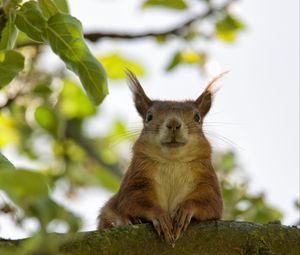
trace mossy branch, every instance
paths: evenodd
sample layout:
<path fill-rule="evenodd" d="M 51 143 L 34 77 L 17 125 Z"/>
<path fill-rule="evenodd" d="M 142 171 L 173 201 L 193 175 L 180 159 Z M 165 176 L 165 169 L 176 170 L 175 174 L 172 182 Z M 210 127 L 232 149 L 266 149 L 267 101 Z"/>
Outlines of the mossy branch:
<path fill-rule="evenodd" d="M 185 233 L 176 243 L 174 248 L 160 240 L 153 228 L 150 224 L 135 225 L 127 227 L 114 229 L 86 232 L 74 234 L 50 234 L 54 243 L 60 240 L 59 251 L 54 254 L 91 255 L 103 255 L 128 254 L 132 255 L 149 254 L 179 255 L 198 254 L 217 254 L 244 255 L 249 254 L 253 255 L 258 254 L 275 254 L 300 255 L 300 230 L 296 227 L 292 227 L 284 226 L 279 223 L 260 224 L 245 222 L 223 221 L 209 221 L 205 222 L 192 222 Z M 0 240 L 0 255 L 3 249 L 12 251 L 22 249 L 22 244 L 29 240 Z M 42 250 L 36 254 L 44 254 Z"/>

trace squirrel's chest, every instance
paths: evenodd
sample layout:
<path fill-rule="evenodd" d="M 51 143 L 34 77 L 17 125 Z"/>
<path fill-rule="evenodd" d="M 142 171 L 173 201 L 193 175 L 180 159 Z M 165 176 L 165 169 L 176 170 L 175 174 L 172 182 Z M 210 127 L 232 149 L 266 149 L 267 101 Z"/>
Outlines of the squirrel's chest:
<path fill-rule="evenodd" d="M 172 214 L 178 205 L 179 204 L 184 201 L 188 194 L 189 194 L 195 189 L 196 185 L 195 175 L 194 174 L 191 167 L 188 163 L 174 163 L 170 164 L 163 164 L 157 168 L 154 174 L 155 185 L 155 189 L 159 204 L 165 210 Z"/>

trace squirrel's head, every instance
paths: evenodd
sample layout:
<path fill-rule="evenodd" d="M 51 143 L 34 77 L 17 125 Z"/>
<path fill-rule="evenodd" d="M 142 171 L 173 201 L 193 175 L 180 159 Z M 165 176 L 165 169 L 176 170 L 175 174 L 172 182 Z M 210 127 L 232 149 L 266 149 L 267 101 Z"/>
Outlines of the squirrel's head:
<path fill-rule="evenodd" d="M 172 160 L 189 161 L 200 157 L 205 158 L 210 157 L 211 153 L 211 147 L 204 135 L 202 128 L 203 121 L 210 109 L 212 104 L 213 91 L 214 83 L 226 73 L 223 73 L 214 78 L 196 100 L 176 101 L 171 101 L 151 100 L 145 93 L 140 83 L 135 75 L 130 71 L 126 70 L 130 88 L 133 94 L 135 106 L 139 114 L 143 120 L 143 129 L 140 136 L 135 145 L 134 150 L 137 153 L 141 153 L 159 161 L 165 160 L 167 161 Z"/>

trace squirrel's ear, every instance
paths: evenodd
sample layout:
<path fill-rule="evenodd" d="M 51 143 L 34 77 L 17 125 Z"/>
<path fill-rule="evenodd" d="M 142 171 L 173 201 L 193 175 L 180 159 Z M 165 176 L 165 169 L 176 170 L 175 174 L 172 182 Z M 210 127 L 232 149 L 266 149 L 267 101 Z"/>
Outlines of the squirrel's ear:
<path fill-rule="evenodd" d="M 202 118 L 207 114 L 211 107 L 212 103 L 212 95 L 214 90 L 214 86 L 218 80 L 222 78 L 223 76 L 229 72 L 230 71 L 226 71 L 213 78 L 208 84 L 205 89 L 203 93 L 196 99 L 195 103 L 199 111 Z"/>
<path fill-rule="evenodd" d="M 152 104 L 152 101 L 148 98 L 143 89 L 140 83 L 134 73 L 127 69 L 125 71 L 127 76 L 128 84 L 131 91 L 133 93 L 134 101 L 136 108 L 139 114 L 144 118 L 148 110 Z"/>

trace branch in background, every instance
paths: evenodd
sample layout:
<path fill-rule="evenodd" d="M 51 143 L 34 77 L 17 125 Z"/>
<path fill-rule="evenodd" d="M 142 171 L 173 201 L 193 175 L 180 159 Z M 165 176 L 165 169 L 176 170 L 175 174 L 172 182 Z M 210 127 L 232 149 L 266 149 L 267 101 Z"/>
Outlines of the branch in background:
<path fill-rule="evenodd" d="M 2 104 L 0 104 L 0 110 L 7 108 L 13 103 L 18 99 L 16 98 L 23 96 L 24 94 L 23 88 L 20 89 L 13 92 L 15 93 L 12 95 L 7 95 L 6 101 Z"/>
<path fill-rule="evenodd" d="M 152 32 L 134 33 L 119 33 L 101 32 L 87 33 L 83 36 L 87 39 L 93 42 L 103 38 L 124 39 L 138 39 L 150 37 L 163 36 L 173 35 L 180 36 L 183 29 L 187 28 L 195 22 L 202 19 L 206 18 L 217 12 L 218 12 L 225 8 L 221 8 L 221 10 L 214 9 L 210 9 L 206 12 L 202 14 L 196 16 L 170 29 L 168 29 L 161 31 Z"/>
<path fill-rule="evenodd" d="M 94 160 L 101 166 L 107 169 L 113 173 L 115 175 L 120 178 L 124 175 L 123 174 L 118 165 L 119 164 L 108 164 L 94 149 L 85 138 L 81 136 L 79 131 L 73 129 L 67 125 L 66 134 L 67 137 L 71 138 L 87 153 L 90 158 Z"/>
<path fill-rule="evenodd" d="M 203 20 L 211 16 L 226 10 L 232 3 L 239 0 L 229 0 L 224 4 L 217 8 L 210 7 L 206 12 L 197 15 L 189 19 L 182 23 L 177 25 L 172 28 L 159 31 L 152 31 L 139 33 L 123 32 L 115 32 L 101 31 L 86 33 L 84 35 L 85 38 L 92 42 L 95 42 L 102 38 L 121 39 L 131 40 L 132 39 L 139 39 L 151 37 L 167 36 L 171 35 L 178 36 L 182 36 L 182 30 L 187 28 L 191 26 L 195 22 Z M 39 45 L 39 43 L 33 42 L 27 42 L 16 46 L 18 47 L 22 47 L 35 45 Z"/>
<path fill-rule="evenodd" d="M 232 2 L 237 1 L 235 0 L 229 0 L 229 1 L 225 3 L 225 4 L 218 8 L 209 8 L 206 12 L 197 15 L 174 27 L 170 29 L 166 29 L 161 31 L 150 32 L 138 33 L 117 33 L 101 32 L 87 33 L 84 35 L 86 39 L 90 40 L 90 41 L 94 42 L 102 38 L 126 39 L 138 39 L 150 37 L 163 36 L 173 35 L 177 36 L 181 36 L 181 34 L 182 30 L 187 28 L 193 24 L 194 22 L 203 20 L 213 15 L 222 11 L 226 10 Z"/>
<path fill-rule="evenodd" d="M 149 224 L 144 224 L 112 229 L 78 233 L 72 234 L 48 234 L 48 242 L 59 241 L 60 243 L 59 251 L 51 254 L 94 255 L 98 254 L 107 255 L 115 254 L 148 255 L 158 254 L 171 255 L 210 254 L 229 254 L 233 255 L 256 254 L 299 254 L 300 245 L 300 230 L 296 227 L 290 227 L 284 226 L 279 223 L 260 224 L 247 222 L 221 221 L 208 221 L 204 222 L 192 222 L 184 234 L 176 243 L 174 248 L 161 240 L 156 233 L 153 227 Z M 0 252 L 19 252 L 26 240 L 8 240 L 0 239 Z M 45 251 L 39 250 L 37 254 L 50 254 Z"/>
<path fill-rule="evenodd" d="M 85 150 L 85 151 L 90 157 L 91 158 L 97 162 L 98 164 L 107 169 L 115 175 L 120 178 L 124 175 L 123 174 L 118 165 L 119 164 L 110 164 L 106 163 L 102 157 L 97 153 L 94 150 L 89 144 L 86 140 L 82 139 L 77 137 L 73 137 L 74 141 L 77 142 L 78 145 Z"/>
<path fill-rule="evenodd" d="M 16 100 L 17 96 L 18 95 L 16 95 L 12 97 L 7 99 L 4 103 L 0 105 L 0 110 L 1 110 L 8 107 Z"/>

